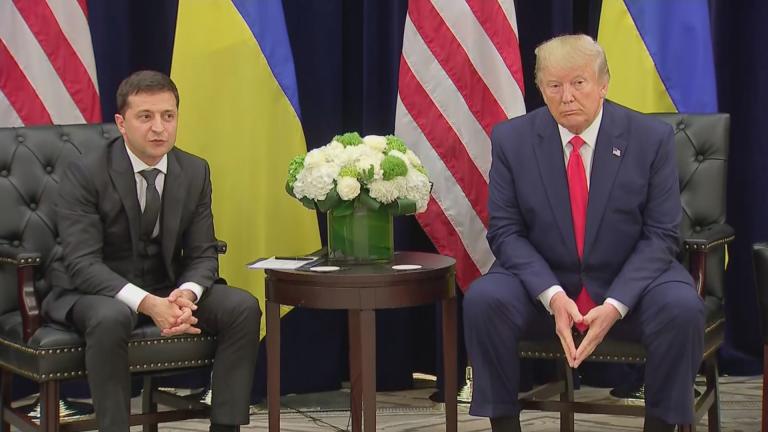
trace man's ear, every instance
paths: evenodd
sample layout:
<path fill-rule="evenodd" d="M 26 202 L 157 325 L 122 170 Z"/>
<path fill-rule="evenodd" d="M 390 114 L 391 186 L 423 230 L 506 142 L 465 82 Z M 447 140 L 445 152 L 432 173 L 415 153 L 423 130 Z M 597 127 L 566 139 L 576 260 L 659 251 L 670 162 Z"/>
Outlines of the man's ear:
<path fill-rule="evenodd" d="M 125 133 L 125 129 L 124 124 L 125 120 L 123 116 L 118 113 L 114 115 L 114 120 L 120 132 L 123 134 Z"/>
<path fill-rule="evenodd" d="M 600 90 L 600 94 L 603 99 L 607 98 L 608 84 L 607 82 L 601 86 Z"/>

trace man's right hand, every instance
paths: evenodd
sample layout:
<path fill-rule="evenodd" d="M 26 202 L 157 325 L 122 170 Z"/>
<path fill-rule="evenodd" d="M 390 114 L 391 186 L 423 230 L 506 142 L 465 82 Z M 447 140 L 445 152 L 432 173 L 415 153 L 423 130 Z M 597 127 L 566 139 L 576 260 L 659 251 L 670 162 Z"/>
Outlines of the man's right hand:
<path fill-rule="evenodd" d="M 572 328 L 575 323 L 582 323 L 583 317 L 578 310 L 577 304 L 562 291 L 555 294 L 550 300 L 550 309 L 555 317 L 556 333 L 559 338 L 570 367 L 575 367 L 576 350 L 572 333 Z"/>
<path fill-rule="evenodd" d="M 197 334 L 201 331 L 193 325 L 198 321 L 191 313 L 186 313 L 175 303 L 164 297 L 159 297 L 149 293 L 139 304 L 138 311 L 150 317 L 158 328 L 160 328 L 162 336 L 171 336 L 186 333 Z"/>

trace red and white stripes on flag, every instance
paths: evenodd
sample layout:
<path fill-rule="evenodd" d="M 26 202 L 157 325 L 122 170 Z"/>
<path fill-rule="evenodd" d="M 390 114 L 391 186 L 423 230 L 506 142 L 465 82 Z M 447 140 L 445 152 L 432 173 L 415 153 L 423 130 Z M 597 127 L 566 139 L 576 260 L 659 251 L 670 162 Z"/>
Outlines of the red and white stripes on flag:
<path fill-rule="evenodd" d="M 491 161 L 490 133 L 493 125 L 505 119 L 525 113 L 523 94 L 524 87 L 517 32 L 516 16 L 513 0 L 410 0 L 405 26 L 403 48 L 400 65 L 395 133 L 405 141 L 421 159 L 434 184 L 428 209 L 416 217 L 441 254 L 453 256 L 457 261 L 457 283 L 465 290 L 473 280 L 489 269 L 494 259 L 486 239 L 488 219 L 487 205 L 489 172 Z"/>
<path fill-rule="evenodd" d="M 101 121 L 101 115 L 95 63 L 87 16 L 86 0 L 0 0 L 0 126 L 15 126 L 45 124 L 97 123 Z"/>

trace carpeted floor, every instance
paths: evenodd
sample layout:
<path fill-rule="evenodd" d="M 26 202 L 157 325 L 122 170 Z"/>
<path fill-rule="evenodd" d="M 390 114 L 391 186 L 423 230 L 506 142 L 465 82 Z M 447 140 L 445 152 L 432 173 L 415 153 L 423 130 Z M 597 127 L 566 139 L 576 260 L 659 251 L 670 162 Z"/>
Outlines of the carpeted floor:
<path fill-rule="evenodd" d="M 398 392 L 378 392 L 377 397 L 377 431 L 428 432 L 445 430 L 443 406 L 432 402 L 427 398 L 433 391 L 432 387 Z M 281 430 L 288 432 L 319 431 L 349 431 L 348 391 L 343 390 L 333 392 L 287 396 L 282 399 Z M 760 429 L 761 393 L 762 377 L 722 377 L 721 382 L 721 400 L 722 432 L 754 432 Z M 593 432 L 642 431 L 642 419 L 616 416 L 576 415 L 576 431 Z M 525 411 L 521 418 L 524 431 L 539 432 L 559 432 L 559 415 Z M 468 406 L 460 406 L 458 431 L 464 432 L 489 430 L 487 419 L 468 416 Z M 208 431 L 208 421 L 198 420 L 165 424 L 159 428 L 163 431 Z M 264 406 L 255 406 L 251 418 L 251 424 L 243 428 L 244 431 L 267 431 L 267 416 Z M 623 403 L 609 395 L 607 389 L 585 388 L 577 392 L 577 400 L 610 400 L 615 403 Z M 698 430 L 706 430 L 704 419 Z"/>

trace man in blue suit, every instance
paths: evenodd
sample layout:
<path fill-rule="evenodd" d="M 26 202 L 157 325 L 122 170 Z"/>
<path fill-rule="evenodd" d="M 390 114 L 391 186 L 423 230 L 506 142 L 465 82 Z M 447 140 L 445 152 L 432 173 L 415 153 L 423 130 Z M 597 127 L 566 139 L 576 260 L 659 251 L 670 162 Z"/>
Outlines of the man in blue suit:
<path fill-rule="evenodd" d="M 609 73 L 604 52 L 596 42 L 586 35 L 567 35 L 549 40 L 536 49 L 536 81 L 547 107 L 496 125 L 492 135 L 493 160 L 490 175 L 488 241 L 497 260 L 487 274 L 472 284 L 464 301 L 466 344 L 474 372 L 473 400 L 469 414 L 490 417 L 493 432 L 520 431 L 518 340 L 522 338 L 546 338 L 557 333 L 569 366 L 577 368 L 605 337 L 642 342 L 647 352 L 645 431 L 673 431 L 674 425 L 693 423 L 693 382 L 703 355 L 704 308 L 689 274 L 676 260 L 681 206 L 672 129 L 666 124 L 606 101 Z M 573 331 L 586 333 L 579 347 L 574 344 Z"/>

